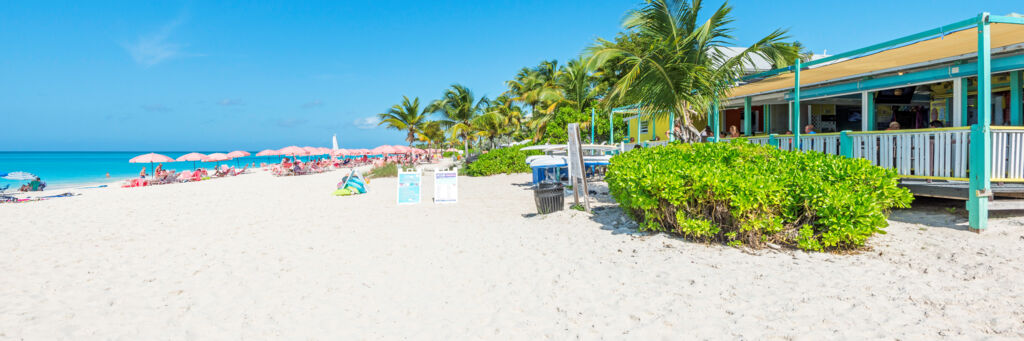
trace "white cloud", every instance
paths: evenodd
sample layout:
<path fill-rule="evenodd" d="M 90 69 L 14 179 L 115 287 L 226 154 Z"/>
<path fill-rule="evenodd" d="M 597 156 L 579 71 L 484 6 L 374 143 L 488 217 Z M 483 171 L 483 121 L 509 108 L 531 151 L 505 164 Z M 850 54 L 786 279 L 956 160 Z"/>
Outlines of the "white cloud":
<path fill-rule="evenodd" d="M 380 121 L 378 117 L 374 116 L 367 117 L 359 118 L 353 121 L 353 123 L 357 128 L 367 130 L 377 128 Z"/>
<path fill-rule="evenodd" d="M 168 39 L 174 31 L 184 20 L 181 16 L 166 24 L 155 32 L 148 34 L 140 35 L 136 41 L 132 43 L 125 43 L 123 46 L 136 63 L 147 67 L 155 65 L 167 60 L 185 55 L 182 50 L 183 46 L 179 44 L 168 41 Z"/>

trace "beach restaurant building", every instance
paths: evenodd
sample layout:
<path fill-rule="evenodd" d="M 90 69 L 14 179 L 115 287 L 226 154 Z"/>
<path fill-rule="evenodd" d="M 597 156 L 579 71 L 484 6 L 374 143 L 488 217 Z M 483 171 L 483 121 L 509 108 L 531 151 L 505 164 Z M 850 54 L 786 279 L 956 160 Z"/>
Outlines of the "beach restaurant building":
<path fill-rule="evenodd" d="M 1024 18 L 1015 15 L 1000 16 L 983 13 L 958 22 L 848 52 L 748 76 L 731 89 L 731 94 L 709 112 L 710 141 L 729 141 L 724 133 L 733 125 L 752 143 L 772 145 L 785 150 L 808 150 L 867 159 L 879 166 L 894 169 L 903 177 L 903 184 L 917 195 L 967 200 L 970 229 L 977 231 L 986 228 L 989 209 L 1024 209 L 1024 145 L 1024 80 Z M 665 135 L 673 117 L 649 123 L 648 134 L 630 135 L 641 144 L 646 136 L 659 136 L 659 142 L 671 137 Z M 622 107 L 617 112 L 635 112 L 637 107 Z"/>

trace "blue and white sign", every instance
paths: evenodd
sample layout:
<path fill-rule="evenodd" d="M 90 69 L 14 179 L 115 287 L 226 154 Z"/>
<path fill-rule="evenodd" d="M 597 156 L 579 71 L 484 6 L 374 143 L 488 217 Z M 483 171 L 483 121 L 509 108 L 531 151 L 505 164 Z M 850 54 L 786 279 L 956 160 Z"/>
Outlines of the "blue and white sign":
<path fill-rule="evenodd" d="M 397 198 L 397 204 L 416 204 L 420 202 L 421 192 L 421 176 L 419 172 L 398 172 Z"/>
<path fill-rule="evenodd" d="M 456 203 L 458 195 L 458 174 L 456 169 L 451 171 L 436 171 L 434 174 L 434 203 Z"/>

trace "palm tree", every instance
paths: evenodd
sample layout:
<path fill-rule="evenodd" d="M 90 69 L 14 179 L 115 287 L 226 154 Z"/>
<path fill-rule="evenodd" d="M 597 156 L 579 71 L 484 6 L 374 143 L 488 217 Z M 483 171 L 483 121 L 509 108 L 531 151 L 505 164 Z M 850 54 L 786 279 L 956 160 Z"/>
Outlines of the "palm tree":
<path fill-rule="evenodd" d="M 420 102 L 418 97 L 410 101 L 407 96 L 403 96 L 402 102 L 393 106 L 385 113 L 376 114 L 380 121 L 377 126 L 387 124 L 389 128 L 407 132 L 406 141 L 411 145 L 417 138 L 417 133 L 429 122 L 429 113 L 425 110 L 420 112 Z"/>
<path fill-rule="evenodd" d="M 647 0 L 646 5 L 627 14 L 623 26 L 631 32 L 612 42 L 601 39 L 589 50 L 594 64 L 598 66 L 609 63 L 622 73 L 608 93 L 608 102 L 629 103 L 643 103 L 647 112 L 659 115 L 673 114 L 681 119 L 676 122 L 684 131 L 677 136 L 683 141 L 692 141 L 700 137 L 694 124 L 716 101 L 727 96 L 731 85 L 741 76 L 744 64 L 753 64 L 752 57 L 759 56 L 778 66 L 786 66 L 800 56 L 792 43 L 784 42 L 786 31 L 777 29 L 734 56 L 727 56 L 721 47 L 728 47 L 733 38 L 730 34 L 733 20 L 729 15 L 732 9 L 727 3 L 723 4 L 702 23 L 697 22 L 702 8 L 700 0 Z"/>
<path fill-rule="evenodd" d="M 463 141 L 466 155 L 468 155 L 469 138 L 475 133 L 474 121 L 480 113 L 482 107 L 486 105 L 487 101 L 485 98 L 477 102 L 472 92 L 464 86 L 459 84 L 453 84 L 450 88 L 445 91 L 440 99 L 436 101 L 430 106 L 430 110 L 441 114 L 442 118 L 439 120 L 444 128 L 448 130 L 453 137 L 460 137 Z"/>
<path fill-rule="evenodd" d="M 446 139 L 445 132 L 440 121 L 430 121 L 425 124 L 421 130 L 417 132 L 417 140 L 424 142 L 433 147 L 441 147 L 444 143 Z"/>

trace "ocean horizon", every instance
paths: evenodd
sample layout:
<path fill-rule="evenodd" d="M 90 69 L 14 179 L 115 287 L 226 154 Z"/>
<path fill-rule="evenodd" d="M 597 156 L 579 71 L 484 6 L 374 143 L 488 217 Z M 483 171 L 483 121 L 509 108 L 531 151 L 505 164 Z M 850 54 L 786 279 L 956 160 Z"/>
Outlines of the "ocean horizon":
<path fill-rule="evenodd" d="M 0 172 L 24 171 L 37 175 L 47 183 L 48 189 L 81 187 L 109 183 L 137 177 L 143 166 L 147 168 L 147 173 L 152 174 L 151 164 L 128 163 L 131 158 L 152 151 L 0 151 Z M 171 162 L 163 164 L 164 169 L 181 171 L 196 168 L 210 168 L 220 164 L 242 167 L 247 164 L 256 164 L 280 161 L 281 156 L 249 156 L 220 162 Z M 0 178 L 0 187 L 10 184 L 12 190 L 28 181 L 22 180 L 9 180 Z M 173 159 L 193 151 L 155 151 Z M 213 153 L 218 151 L 199 151 L 205 154 Z M 248 151 L 254 155 L 257 151 Z"/>

